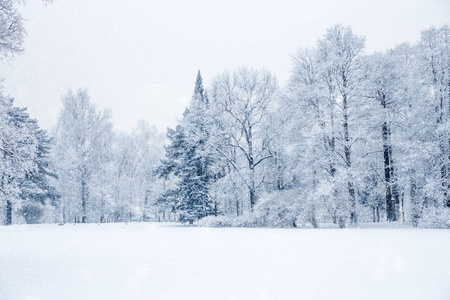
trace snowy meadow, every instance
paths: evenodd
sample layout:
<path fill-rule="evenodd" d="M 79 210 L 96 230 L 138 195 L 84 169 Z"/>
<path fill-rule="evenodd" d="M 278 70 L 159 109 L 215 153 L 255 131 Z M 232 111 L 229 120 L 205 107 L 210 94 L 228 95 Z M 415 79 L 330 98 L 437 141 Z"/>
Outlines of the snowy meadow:
<path fill-rule="evenodd" d="M 24 225 L 0 228 L 0 300 L 39 299 L 263 299 L 392 299 L 423 300 L 440 299 L 445 300 L 450 298 L 449 278 L 450 274 L 450 232 L 446 230 L 429 230 L 406 227 L 392 228 L 324 229 L 301 228 L 297 229 L 223 228 L 205 228 L 181 226 L 173 223 L 162 224 L 134 223 L 130 224 Z"/>

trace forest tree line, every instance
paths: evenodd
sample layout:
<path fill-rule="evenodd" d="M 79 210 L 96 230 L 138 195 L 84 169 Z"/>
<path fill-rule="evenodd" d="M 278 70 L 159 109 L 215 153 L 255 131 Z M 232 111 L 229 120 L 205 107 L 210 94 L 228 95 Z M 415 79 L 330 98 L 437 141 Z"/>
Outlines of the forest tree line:
<path fill-rule="evenodd" d="M 11 97 L 0 94 L 0 201 L 3 223 L 161 221 L 198 222 L 205 226 L 296 226 L 308 224 L 318 228 L 321 223 L 333 223 L 342 228 L 362 222 L 404 222 L 431 227 L 450 227 L 450 30 L 448 26 L 426 30 L 416 44 L 402 44 L 383 53 L 364 54 L 365 38 L 354 34 L 350 27 L 336 25 L 319 38 L 315 46 L 297 51 L 292 60 L 292 72 L 288 83 L 280 89 L 275 75 L 268 71 L 244 67 L 217 75 L 205 89 L 200 71 L 196 79 L 191 102 L 175 129 L 168 129 L 166 139 L 147 123 L 140 121 L 132 134 L 114 133 L 110 111 L 97 109 L 86 90 L 69 91 L 62 96 L 62 108 L 55 128 L 49 134 L 22 108 L 17 107 Z M 5 32 L 0 32 L 0 52 L 3 60 L 22 50 L 16 33 L 8 40 Z"/>
<path fill-rule="evenodd" d="M 383 53 L 364 54 L 365 38 L 354 34 L 350 27 L 336 25 L 317 41 L 316 47 L 299 50 L 294 56 L 291 77 L 286 87 L 279 89 L 275 76 L 268 71 L 243 67 L 233 72 L 225 72 L 214 78 L 207 92 L 203 89 L 202 78 L 198 75 L 192 100 L 176 130 L 169 130 L 167 134 L 170 143 L 166 148 L 166 157 L 159 169 L 161 177 L 173 180 L 174 184 L 163 196 L 166 205 L 179 210 L 180 219 L 192 222 L 201 219 L 200 224 L 206 226 L 295 226 L 306 223 L 318 228 L 320 223 L 333 223 L 342 228 L 360 222 L 410 222 L 416 227 L 419 223 L 431 227 L 450 227 L 450 30 L 448 26 L 424 31 L 419 42 L 413 45 L 405 43 Z"/>

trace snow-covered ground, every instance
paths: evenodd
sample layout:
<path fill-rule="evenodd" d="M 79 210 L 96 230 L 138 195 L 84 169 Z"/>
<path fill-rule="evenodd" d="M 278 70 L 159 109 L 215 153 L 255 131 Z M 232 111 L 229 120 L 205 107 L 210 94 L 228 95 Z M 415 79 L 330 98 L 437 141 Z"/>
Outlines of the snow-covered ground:
<path fill-rule="evenodd" d="M 24 225 L 0 227 L 0 300 L 19 299 L 243 299 L 406 299 L 411 300 L 450 299 L 450 230 L 433 230 L 406 228 L 321 229 L 260 229 L 183 227 L 172 224 L 130 224 Z"/>

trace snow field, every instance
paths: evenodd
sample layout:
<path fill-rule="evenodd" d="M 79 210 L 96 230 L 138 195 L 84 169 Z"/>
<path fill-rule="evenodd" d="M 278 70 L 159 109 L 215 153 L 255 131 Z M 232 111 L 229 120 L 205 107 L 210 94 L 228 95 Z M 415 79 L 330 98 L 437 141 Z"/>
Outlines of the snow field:
<path fill-rule="evenodd" d="M 450 231 L 405 228 L 323 229 L 201 228 L 178 226 L 174 224 L 131 223 L 127 225 L 119 224 L 14 225 L 0 228 L 0 300 L 30 299 L 256 299 L 406 299 L 411 300 L 450 299 Z"/>

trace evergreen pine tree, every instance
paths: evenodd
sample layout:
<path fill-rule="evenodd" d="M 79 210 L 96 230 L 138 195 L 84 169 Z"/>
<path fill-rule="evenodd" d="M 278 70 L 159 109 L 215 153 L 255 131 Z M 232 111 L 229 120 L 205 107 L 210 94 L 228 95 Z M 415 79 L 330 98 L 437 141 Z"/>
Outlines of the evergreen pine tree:
<path fill-rule="evenodd" d="M 19 198 L 21 191 L 25 188 L 22 184 L 27 177 L 36 172 L 37 168 L 36 164 L 37 150 L 37 141 L 26 121 L 28 117 L 24 109 L 20 109 L 14 106 L 13 99 L 3 96 L 0 89 L 0 198 L 6 200 L 6 225 L 12 224 L 12 219 L 13 207 Z"/>
<path fill-rule="evenodd" d="M 181 124 L 176 127 L 176 130 L 168 129 L 167 137 L 170 141 L 170 145 L 166 147 L 166 158 L 159 169 L 160 176 L 167 177 L 172 174 L 177 177 L 178 181 L 175 189 L 167 191 L 165 197 L 174 201 L 174 205 L 180 212 L 180 220 L 192 223 L 195 219 L 199 219 L 210 214 L 216 213 L 208 192 L 212 180 L 218 176 L 212 171 L 213 158 L 212 151 L 210 150 L 208 141 L 210 136 L 208 112 L 209 106 L 207 95 L 203 87 L 202 77 L 199 70 L 190 107 L 185 110 Z"/>
<path fill-rule="evenodd" d="M 38 223 L 44 212 L 44 206 L 47 202 L 52 205 L 56 205 L 57 194 L 54 187 L 49 182 L 50 177 L 57 177 L 52 169 L 49 155 L 51 147 L 51 141 L 48 136 L 47 131 L 40 128 L 36 120 L 31 118 L 25 108 L 14 107 L 9 113 L 10 117 L 17 123 L 27 127 L 29 132 L 35 139 L 37 143 L 36 154 L 34 157 L 34 165 L 37 167 L 31 172 L 27 172 L 23 178 L 19 181 L 20 198 L 23 202 L 20 211 L 24 217 L 27 223 Z"/>

